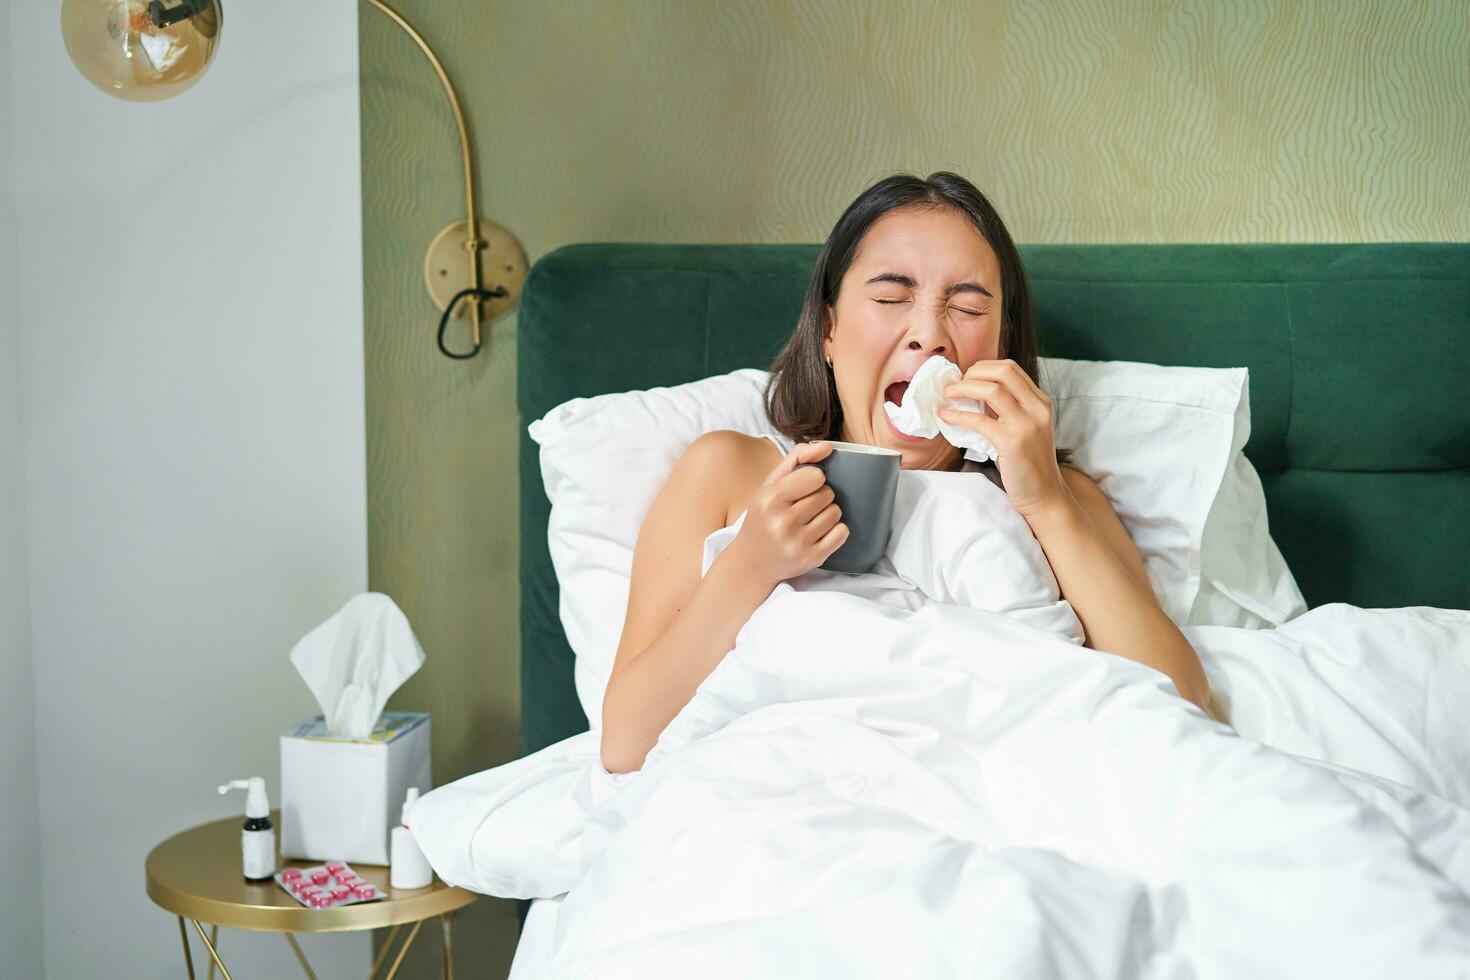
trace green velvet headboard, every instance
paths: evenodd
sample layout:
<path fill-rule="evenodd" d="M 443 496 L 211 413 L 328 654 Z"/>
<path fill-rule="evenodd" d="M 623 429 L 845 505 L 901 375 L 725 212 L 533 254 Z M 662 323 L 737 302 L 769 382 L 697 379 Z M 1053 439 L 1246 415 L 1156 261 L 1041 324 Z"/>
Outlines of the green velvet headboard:
<path fill-rule="evenodd" d="M 1032 246 L 1021 248 L 1035 296 L 1043 355 L 1249 369 L 1253 432 L 1246 451 L 1265 483 L 1271 530 L 1310 605 L 1339 600 L 1367 607 L 1414 605 L 1470 607 L 1470 244 L 1275 245 Z M 558 616 L 558 589 L 546 541 L 549 508 L 527 424 L 571 397 L 681 383 L 743 367 L 766 367 L 792 328 L 817 251 L 815 246 L 680 246 L 599 244 L 565 247 L 542 258 L 531 271 L 520 302 L 519 343 L 522 748 L 530 752 L 588 727 L 573 689 L 573 659 Z"/>

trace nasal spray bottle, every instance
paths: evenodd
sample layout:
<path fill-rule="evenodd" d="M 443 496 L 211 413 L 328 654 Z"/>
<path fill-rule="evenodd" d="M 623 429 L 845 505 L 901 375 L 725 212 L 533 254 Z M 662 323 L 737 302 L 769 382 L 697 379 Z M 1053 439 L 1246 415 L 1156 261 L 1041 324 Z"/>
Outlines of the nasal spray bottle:
<path fill-rule="evenodd" d="M 271 879 L 276 870 L 276 846 L 274 829 L 269 816 L 269 805 L 263 778 L 259 777 L 231 781 L 218 787 L 218 792 L 223 795 L 232 789 L 246 789 L 247 793 L 244 824 L 242 834 L 243 872 L 246 879 L 252 881 L 266 881 Z"/>
<path fill-rule="evenodd" d="M 432 868 L 411 833 L 409 823 L 412 808 L 419 796 L 418 787 L 409 787 L 403 807 L 400 825 L 390 832 L 390 884 L 393 889 L 411 890 L 427 887 L 433 880 Z"/>

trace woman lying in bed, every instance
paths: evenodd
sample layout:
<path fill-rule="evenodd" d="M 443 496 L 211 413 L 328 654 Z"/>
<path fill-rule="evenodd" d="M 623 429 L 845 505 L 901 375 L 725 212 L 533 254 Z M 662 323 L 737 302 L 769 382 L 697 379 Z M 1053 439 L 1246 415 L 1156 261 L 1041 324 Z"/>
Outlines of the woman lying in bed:
<path fill-rule="evenodd" d="M 1020 257 L 999 215 L 972 183 L 941 171 L 924 180 L 907 174 L 886 178 L 863 192 L 840 217 L 818 259 L 796 329 L 773 366 L 766 405 L 772 424 L 798 443 L 785 455 L 769 440 L 730 431 L 711 432 L 692 443 L 653 503 L 638 536 L 625 623 L 603 705 L 602 761 L 610 772 L 636 771 L 664 729 L 735 643 L 736 635 L 779 583 L 815 569 L 846 540 L 847 530 L 819 467 L 797 467 L 830 454 L 825 438 L 899 450 L 903 469 L 981 470 L 941 436 L 922 440 L 894 429 L 882 405 L 934 354 L 951 359 L 964 375 L 945 395 L 982 401 L 985 413 L 942 411 L 946 422 L 982 433 L 999 451 L 993 474 L 1031 529 L 1092 647 L 1133 659 L 1169 675 L 1184 698 L 1207 709 L 1210 691 L 1197 653 L 1159 606 L 1136 548 L 1102 492 L 1086 475 L 1057 462 L 1051 401 L 1036 384 L 1037 348 L 1028 287 Z M 744 512 L 742 529 L 701 578 L 701 544 L 713 531 L 730 525 Z"/>

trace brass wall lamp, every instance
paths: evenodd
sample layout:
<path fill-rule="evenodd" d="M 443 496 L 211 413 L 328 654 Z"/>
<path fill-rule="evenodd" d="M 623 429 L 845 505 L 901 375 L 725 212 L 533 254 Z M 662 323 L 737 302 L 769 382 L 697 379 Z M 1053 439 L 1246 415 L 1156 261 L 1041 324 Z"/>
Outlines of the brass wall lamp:
<path fill-rule="evenodd" d="M 68 55 L 82 75 L 105 93 L 131 101 L 157 101 L 177 95 L 194 85 L 212 62 L 222 29 L 222 0 L 63 0 L 61 12 L 62 32 Z M 482 326 L 515 310 L 529 266 L 523 248 L 514 234 L 500 224 L 476 217 L 473 157 L 467 126 L 456 92 L 444 68 L 426 41 L 403 17 L 380 0 L 366 0 L 402 28 L 428 57 L 444 88 L 458 127 L 463 164 L 466 219 L 444 227 L 429 245 L 424 268 L 426 286 L 436 306 L 443 311 L 437 330 L 437 346 L 448 357 L 461 360 L 474 357 L 482 347 Z M 470 320 L 471 346 L 463 352 L 450 351 L 444 340 L 450 317 Z"/>

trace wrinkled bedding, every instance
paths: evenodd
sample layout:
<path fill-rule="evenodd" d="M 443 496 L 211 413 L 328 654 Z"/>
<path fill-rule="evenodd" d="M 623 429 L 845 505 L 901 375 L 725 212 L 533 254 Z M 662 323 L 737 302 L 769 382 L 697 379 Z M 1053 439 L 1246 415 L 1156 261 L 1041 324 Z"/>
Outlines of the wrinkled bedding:
<path fill-rule="evenodd" d="M 414 833 L 443 879 L 506 897 L 561 897 L 553 925 L 538 932 L 538 977 L 1017 977 L 1160 978 L 1470 976 L 1470 741 L 1461 718 L 1470 699 L 1470 613 L 1424 608 L 1373 610 L 1324 605 L 1272 631 L 1197 626 L 1184 631 L 1202 657 L 1226 725 L 1182 700 L 1166 676 L 1125 658 L 1081 647 L 1057 595 L 1018 575 L 1019 603 L 997 588 L 994 567 L 1008 567 L 992 529 L 967 560 L 952 560 L 974 512 L 946 504 L 912 527 L 945 548 L 891 549 L 881 590 L 821 577 L 781 584 L 740 632 L 737 643 L 664 733 L 639 772 L 615 777 L 601 768 L 595 731 L 433 791 L 414 810 Z M 705 568 L 721 543 L 707 543 Z"/>

